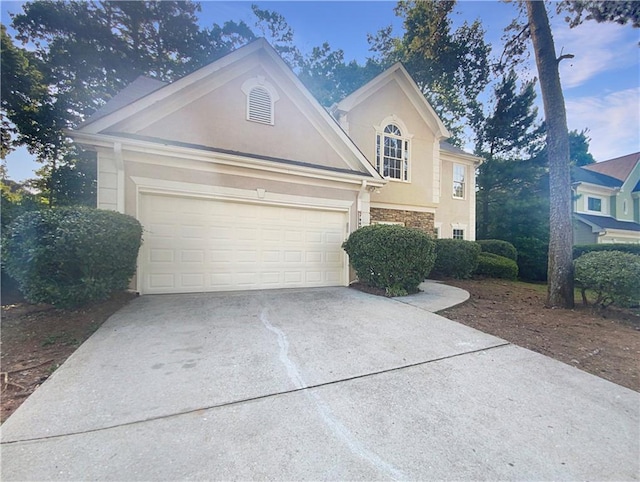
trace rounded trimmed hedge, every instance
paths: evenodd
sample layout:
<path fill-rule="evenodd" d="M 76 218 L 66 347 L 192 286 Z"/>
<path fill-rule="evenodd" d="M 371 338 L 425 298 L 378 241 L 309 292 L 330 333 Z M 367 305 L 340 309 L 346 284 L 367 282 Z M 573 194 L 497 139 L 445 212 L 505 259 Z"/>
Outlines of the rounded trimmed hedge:
<path fill-rule="evenodd" d="M 373 225 L 360 228 L 352 233 L 343 244 L 343 248 L 349 256 L 351 265 L 357 273 L 359 281 L 373 287 L 384 289 L 389 296 L 400 296 L 412 293 L 418 292 L 418 285 L 427 278 L 433 266 L 435 258 L 435 242 L 425 233 L 417 229 L 396 225 Z"/>
<path fill-rule="evenodd" d="M 492 278 L 498 278 L 512 280 L 516 280 L 518 275 L 518 264 L 512 259 L 491 253 L 482 252 L 480 253 L 478 265 L 475 271 L 475 274 Z"/>
<path fill-rule="evenodd" d="M 613 251 L 618 251 L 638 255 L 640 255 L 640 244 L 624 243 L 604 243 L 598 244 L 577 245 L 573 247 L 573 258 L 576 259 L 586 253 L 592 252 Z"/>
<path fill-rule="evenodd" d="M 576 285 L 581 288 L 583 303 L 587 305 L 586 290 L 591 290 L 595 292 L 597 297 L 594 304 L 604 307 L 614 303 L 623 306 L 631 306 L 640 303 L 640 256 L 620 251 L 608 251 L 593 251 L 584 254 L 574 261 L 574 277 Z"/>
<path fill-rule="evenodd" d="M 514 260 L 512 261 L 517 261 L 517 251 L 514 245 L 504 240 L 492 239 L 487 240 L 477 240 L 476 242 L 480 245 L 482 252 L 490 253 L 505 257 Z"/>
<path fill-rule="evenodd" d="M 481 248 L 476 242 L 463 240 L 451 239 L 436 239 L 436 258 L 432 274 L 439 277 L 463 279 L 471 277 L 477 266 Z"/>
<path fill-rule="evenodd" d="M 142 226 L 135 218 L 120 213 L 83 207 L 57 208 L 27 213 L 17 218 L 10 226 L 4 252 L 7 271 L 18 283 L 26 300 L 33 303 L 42 302 L 65 308 L 76 307 L 91 301 L 106 299 L 114 292 L 126 289 L 131 278 L 135 272 L 138 252 L 142 239 Z"/>

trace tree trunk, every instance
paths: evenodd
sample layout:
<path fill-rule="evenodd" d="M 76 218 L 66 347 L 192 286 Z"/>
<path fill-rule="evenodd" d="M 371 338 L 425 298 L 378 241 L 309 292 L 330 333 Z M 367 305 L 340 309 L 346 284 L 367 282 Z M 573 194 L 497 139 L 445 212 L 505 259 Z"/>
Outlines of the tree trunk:
<path fill-rule="evenodd" d="M 549 165 L 550 207 L 550 235 L 548 273 L 548 288 L 547 305 L 553 307 L 572 308 L 574 304 L 572 248 L 573 242 L 571 192 L 569 161 L 569 140 L 564 99 L 559 76 L 559 61 L 556 57 L 555 48 L 544 1 L 531 0 L 526 2 L 527 12 L 543 100 L 547 130 L 547 148 Z"/>

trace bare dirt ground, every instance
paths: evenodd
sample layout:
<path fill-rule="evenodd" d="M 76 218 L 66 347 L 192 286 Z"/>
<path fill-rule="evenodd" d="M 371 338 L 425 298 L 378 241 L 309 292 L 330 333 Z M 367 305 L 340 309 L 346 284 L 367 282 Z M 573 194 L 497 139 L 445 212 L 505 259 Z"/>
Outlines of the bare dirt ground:
<path fill-rule="evenodd" d="M 470 292 L 472 298 L 464 304 L 442 311 L 440 315 L 504 339 L 512 343 L 548 356 L 636 391 L 640 391 L 640 310 L 620 310 L 613 307 L 600 311 L 579 304 L 572 310 L 544 308 L 547 286 L 491 279 L 481 280 L 446 280 L 447 284 L 460 287 Z"/>
<path fill-rule="evenodd" d="M 106 301 L 89 305 L 77 310 L 60 310 L 47 305 L 32 305 L 22 302 L 2 306 L 2 313 L 0 337 L 0 361 L 1 403 L 0 422 L 4 422 L 36 388 L 40 386 L 104 321 L 128 302 L 135 295 L 128 293 L 120 293 Z"/>
<path fill-rule="evenodd" d="M 465 289 L 471 293 L 471 299 L 460 306 L 440 312 L 443 316 L 505 339 L 513 343 L 554 358 L 634 390 L 640 391 L 640 314 L 636 311 L 610 309 L 601 313 L 579 306 L 574 310 L 554 310 L 544 308 L 545 286 L 497 280 L 450 280 L 446 283 Z M 122 293 L 107 301 L 86 306 L 77 310 L 58 310 L 46 305 L 30 305 L 23 302 L 2 306 L 0 344 L 1 418 L 2 422 L 86 340 L 105 320 L 128 302 L 135 295 Z"/>

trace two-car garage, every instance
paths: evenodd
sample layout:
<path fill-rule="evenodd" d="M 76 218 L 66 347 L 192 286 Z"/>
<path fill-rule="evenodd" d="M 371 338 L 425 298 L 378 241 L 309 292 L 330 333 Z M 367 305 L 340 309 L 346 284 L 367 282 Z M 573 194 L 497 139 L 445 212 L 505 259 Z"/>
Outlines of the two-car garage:
<path fill-rule="evenodd" d="M 340 248 L 348 232 L 348 210 L 293 206 L 278 204 L 149 193 L 139 195 L 139 218 L 144 227 L 144 240 L 139 259 L 138 276 L 139 292 L 146 294 L 328 286 L 344 285 L 348 276 L 345 252 Z"/>

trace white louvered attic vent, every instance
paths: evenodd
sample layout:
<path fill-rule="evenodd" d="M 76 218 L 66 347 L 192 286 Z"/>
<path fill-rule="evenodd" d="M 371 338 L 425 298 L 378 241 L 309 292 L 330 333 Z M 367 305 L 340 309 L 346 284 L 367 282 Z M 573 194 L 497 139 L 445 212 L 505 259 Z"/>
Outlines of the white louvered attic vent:
<path fill-rule="evenodd" d="M 271 125 L 273 124 L 273 105 L 270 94 L 264 87 L 255 87 L 250 92 L 248 98 L 248 120 Z"/>

